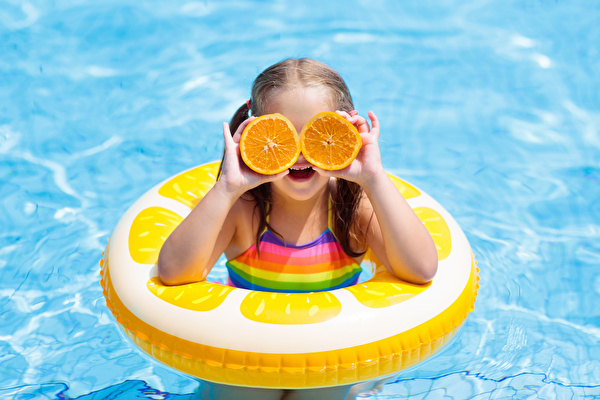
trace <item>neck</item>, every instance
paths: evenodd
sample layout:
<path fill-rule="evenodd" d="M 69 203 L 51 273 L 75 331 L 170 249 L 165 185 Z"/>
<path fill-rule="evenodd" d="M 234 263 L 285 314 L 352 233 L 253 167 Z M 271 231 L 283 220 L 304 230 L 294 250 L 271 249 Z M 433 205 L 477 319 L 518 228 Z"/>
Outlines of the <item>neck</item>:
<path fill-rule="evenodd" d="M 272 197 L 273 205 L 270 215 L 270 224 L 276 231 L 282 235 L 285 241 L 292 243 L 299 243 L 306 242 L 313 239 L 325 230 L 328 224 L 328 207 L 329 189 L 326 184 L 320 191 L 310 198 L 300 200 L 292 198 L 273 189 Z"/>

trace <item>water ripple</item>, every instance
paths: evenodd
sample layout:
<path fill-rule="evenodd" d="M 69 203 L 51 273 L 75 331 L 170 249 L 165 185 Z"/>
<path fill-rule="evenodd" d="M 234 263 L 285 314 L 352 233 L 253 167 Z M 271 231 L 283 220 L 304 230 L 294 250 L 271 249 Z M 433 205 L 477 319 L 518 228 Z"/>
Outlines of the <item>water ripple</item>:
<path fill-rule="evenodd" d="M 600 164 L 600 77 L 597 72 L 600 59 L 600 6 L 595 2 L 408 0 L 400 7 L 393 0 L 274 2 L 268 6 L 255 0 L 167 2 L 125 0 L 101 2 L 9 1 L 0 5 L 0 98 L 0 155 L 0 397 L 103 398 L 111 396 L 181 398 L 193 396 L 199 383 L 139 353 L 119 331 L 101 295 L 97 261 L 111 231 L 126 208 L 151 186 L 181 170 L 218 158 L 222 150 L 221 124 L 248 98 L 251 81 L 262 68 L 288 56 L 315 56 L 340 71 L 350 87 L 358 111 L 375 110 L 381 121 L 381 147 L 384 166 L 430 193 L 457 219 L 470 241 L 481 268 L 481 288 L 476 308 L 456 340 L 437 356 L 402 375 L 401 380 L 384 388 L 375 398 L 543 398 L 598 397 L 600 302 Z M 210 278 L 223 279 L 222 259 Z"/>

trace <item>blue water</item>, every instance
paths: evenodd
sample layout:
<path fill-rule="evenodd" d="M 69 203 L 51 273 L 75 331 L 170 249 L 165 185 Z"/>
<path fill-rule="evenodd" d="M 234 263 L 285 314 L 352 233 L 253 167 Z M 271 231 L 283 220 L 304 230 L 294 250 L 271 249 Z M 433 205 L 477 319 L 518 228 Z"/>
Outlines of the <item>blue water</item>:
<path fill-rule="evenodd" d="M 404 399 L 600 398 L 600 3 L 596 1 L 511 0 L 465 1 L 452 0 L 278 1 L 163 2 L 153 1 L 9 1 L 0 4 L 0 398 L 69 398 L 92 399 L 113 398 L 186 399 L 195 396 L 199 383 L 142 355 L 122 335 L 105 305 L 99 282 L 99 255 L 121 214 L 139 196 L 156 183 L 184 169 L 218 158 L 222 149 L 220 126 L 248 96 L 251 81 L 264 67 L 289 56 L 308 56 L 327 62 L 345 77 L 360 111 L 376 110 L 382 124 L 381 142 L 385 167 L 427 191 L 454 215 L 469 238 L 481 268 L 481 287 L 476 307 L 457 339 L 441 354 L 407 372 L 372 399 Z"/>

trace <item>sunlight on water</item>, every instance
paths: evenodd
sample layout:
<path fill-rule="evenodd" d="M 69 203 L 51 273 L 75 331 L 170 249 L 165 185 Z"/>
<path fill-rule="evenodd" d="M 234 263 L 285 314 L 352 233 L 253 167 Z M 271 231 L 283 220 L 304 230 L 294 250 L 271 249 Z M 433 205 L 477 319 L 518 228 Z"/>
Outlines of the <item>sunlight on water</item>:
<path fill-rule="evenodd" d="M 288 56 L 318 58 L 336 69 L 345 77 L 361 115 L 373 108 L 382 122 L 381 144 L 384 167 L 433 195 L 458 220 L 470 241 L 481 268 L 481 287 L 476 307 L 456 340 L 445 351 L 403 374 L 371 399 L 600 398 L 600 143 L 600 6 L 593 2 L 507 1 L 423 1 L 275 2 L 231 1 L 179 3 L 147 1 L 68 2 L 8 1 L 0 5 L 0 191 L 0 355 L 0 398 L 192 398 L 200 383 L 143 355 L 123 336 L 106 306 L 99 283 L 98 259 L 113 228 L 127 207 L 154 184 L 184 169 L 221 157 L 221 124 L 248 98 L 251 81 L 265 67 Z M 211 275 L 220 280 L 226 276 L 221 262 Z"/>

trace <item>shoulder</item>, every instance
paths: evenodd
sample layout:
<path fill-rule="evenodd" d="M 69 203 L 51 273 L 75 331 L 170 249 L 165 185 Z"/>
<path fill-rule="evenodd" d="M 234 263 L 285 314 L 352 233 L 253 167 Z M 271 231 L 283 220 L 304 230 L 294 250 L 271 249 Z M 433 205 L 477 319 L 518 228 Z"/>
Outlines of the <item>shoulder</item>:
<path fill-rule="evenodd" d="M 256 204 L 251 195 L 246 193 L 238 198 L 232 207 L 230 213 L 234 216 L 240 218 L 247 216 L 251 216 Z"/>
<path fill-rule="evenodd" d="M 236 201 L 229 212 L 227 224 L 228 222 L 234 230 L 232 239 L 225 252 L 228 259 L 234 258 L 245 251 L 254 243 L 256 236 L 256 232 L 258 225 L 258 213 L 256 210 L 256 204 L 250 195 L 245 194 Z"/>
<path fill-rule="evenodd" d="M 251 195 L 245 194 L 235 202 L 230 211 L 229 220 L 235 224 L 237 231 L 251 230 L 252 226 L 257 226 L 258 218 L 258 212 L 256 208 L 256 203 Z"/>

